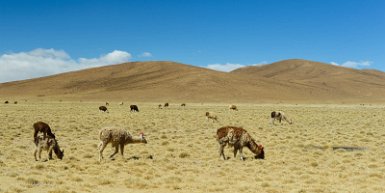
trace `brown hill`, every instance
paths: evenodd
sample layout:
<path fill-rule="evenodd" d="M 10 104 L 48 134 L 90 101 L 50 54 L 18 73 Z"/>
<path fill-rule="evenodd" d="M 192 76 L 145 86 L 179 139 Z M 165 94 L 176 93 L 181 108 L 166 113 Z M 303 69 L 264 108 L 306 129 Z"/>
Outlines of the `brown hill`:
<path fill-rule="evenodd" d="M 303 100 L 311 100 L 316 99 L 321 102 L 324 101 L 339 101 L 343 102 L 356 101 L 366 102 L 375 101 L 385 101 L 385 73 L 374 70 L 359 70 L 311 61 L 296 59 L 281 61 L 267 65 L 259 66 L 254 66 L 237 69 L 230 73 L 233 74 L 251 78 L 262 78 L 260 77 L 268 78 L 275 81 L 288 83 L 293 88 L 297 88 L 301 89 L 302 97 Z"/>
<path fill-rule="evenodd" d="M 385 101 L 385 76 L 382 72 L 370 70 L 363 71 L 303 60 L 289 60 L 258 67 L 249 67 L 238 69 L 230 73 L 220 72 L 198 67 L 171 62 L 133 62 L 65 73 L 46 77 L 0 84 L 0 98 L 4 99 L 19 98 L 35 98 L 73 100 L 77 99 L 88 100 L 109 100 L 161 102 L 167 101 L 184 102 L 301 102 L 380 102 Z"/>

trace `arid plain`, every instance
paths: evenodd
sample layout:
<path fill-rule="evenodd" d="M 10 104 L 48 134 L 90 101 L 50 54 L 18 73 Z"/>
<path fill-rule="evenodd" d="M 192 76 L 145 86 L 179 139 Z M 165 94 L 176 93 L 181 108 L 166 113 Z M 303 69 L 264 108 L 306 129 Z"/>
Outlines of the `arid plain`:
<path fill-rule="evenodd" d="M 214 103 L 187 103 L 187 107 L 181 107 L 179 103 L 170 103 L 170 108 L 158 109 L 158 103 L 137 103 L 140 113 L 129 112 L 128 100 L 121 106 L 116 102 L 110 102 L 109 109 L 110 113 L 99 112 L 98 107 L 104 102 L 28 101 L 19 100 L 19 104 L 0 104 L 0 192 L 48 192 L 52 193 L 83 192 L 278 192 L 385 192 L 385 147 L 384 143 L 385 133 L 385 105 L 342 104 L 338 105 L 328 104 L 236 104 L 240 111 L 228 111 L 228 104 Z M 215 138 L 216 129 L 226 125 L 243 126 L 259 142 L 265 146 L 266 160 L 255 160 L 249 150 L 244 150 L 247 160 L 234 159 L 230 148 L 225 148 L 225 155 L 231 158 L 225 161 L 219 159 L 218 144 Z M 133 136 L 142 131 L 146 134 L 148 144 L 128 144 L 125 149 L 125 160 L 118 155 L 115 160 L 106 159 L 113 151 L 109 144 L 104 153 L 106 158 L 102 163 L 98 162 L 98 133 L 101 127 L 113 125 L 126 128 Z M 34 160 L 33 153 L 34 149 L 32 124 L 37 121 L 47 122 L 55 133 L 61 147 L 65 150 L 63 160 L 54 159 L 46 162 Z M 272 126 L 269 121 L 269 113 L 275 110 L 283 110 L 294 123 Z M 204 114 L 207 110 L 217 114 L 219 122 L 207 121 Z M 342 147 L 360 147 L 354 150 L 341 148 Z M 42 157 L 47 157 L 43 152 Z"/>

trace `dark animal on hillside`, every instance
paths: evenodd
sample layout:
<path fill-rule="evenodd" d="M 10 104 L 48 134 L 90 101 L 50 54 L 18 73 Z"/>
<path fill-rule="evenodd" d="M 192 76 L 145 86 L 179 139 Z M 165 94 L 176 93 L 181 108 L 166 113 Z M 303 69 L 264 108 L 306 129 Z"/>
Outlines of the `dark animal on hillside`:
<path fill-rule="evenodd" d="M 107 106 L 109 106 L 109 103 L 107 102 L 104 104 Z"/>
<path fill-rule="evenodd" d="M 184 107 L 187 105 L 184 103 L 182 103 L 181 106 Z"/>
<path fill-rule="evenodd" d="M 239 111 L 238 110 L 236 105 L 229 105 L 229 110 Z"/>
<path fill-rule="evenodd" d="M 57 141 L 55 138 L 49 138 L 51 137 L 45 138 L 38 136 L 35 143 L 36 147 L 34 153 L 35 160 L 38 161 L 36 153 L 37 154 L 38 152 L 38 156 L 40 160 L 41 158 L 41 154 L 42 150 L 46 150 L 47 152 L 47 160 L 53 159 L 52 156 L 52 152 L 53 150 L 57 157 L 57 158 L 62 159 L 64 155 L 64 150 L 61 150 Z"/>
<path fill-rule="evenodd" d="M 264 148 L 261 144 L 257 144 L 255 141 L 249 134 L 245 129 L 239 127 L 229 126 L 224 126 L 226 127 L 222 127 L 217 130 L 217 140 L 220 145 L 219 152 L 219 153 L 222 158 L 222 159 L 226 160 L 226 158 L 224 154 L 224 148 L 226 145 L 233 146 L 234 148 L 233 153 L 235 158 L 238 151 L 239 151 L 241 158 L 241 160 L 244 160 L 243 151 L 243 147 L 247 147 L 249 150 L 255 154 L 255 159 L 264 159 Z"/>
<path fill-rule="evenodd" d="M 169 103 L 165 103 L 164 106 L 165 107 L 169 107 Z"/>
<path fill-rule="evenodd" d="M 10 101 L 5 101 L 4 104 L 8 104 L 9 102 Z"/>
<path fill-rule="evenodd" d="M 136 105 L 130 105 L 130 111 L 133 112 L 131 111 L 135 112 L 139 112 L 138 106 Z"/>
<path fill-rule="evenodd" d="M 162 109 L 162 105 L 160 103 L 158 106 L 158 109 Z"/>
<path fill-rule="evenodd" d="M 18 102 L 16 101 L 14 101 L 14 104 L 18 104 Z"/>
<path fill-rule="evenodd" d="M 205 115 L 208 121 L 210 119 L 214 121 L 212 122 L 217 121 L 218 123 L 218 119 L 217 115 L 213 114 L 215 113 L 210 112 L 206 112 Z"/>
<path fill-rule="evenodd" d="M 290 124 L 292 124 L 292 121 L 291 121 L 286 117 L 284 112 L 282 111 L 274 111 L 272 112 L 271 113 L 271 122 L 274 126 L 274 121 L 277 120 L 280 122 L 278 123 L 282 123 L 282 119 L 283 120 L 289 123 Z"/>
<path fill-rule="evenodd" d="M 99 109 L 99 111 L 107 112 L 108 113 L 109 112 L 107 108 L 108 107 L 102 106 L 100 106 Z"/>
<path fill-rule="evenodd" d="M 54 133 L 52 133 L 51 129 L 48 124 L 41 121 L 40 121 L 33 124 L 34 132 L 34 141 L 36 145 L 38 142 L 38 134 L 39 132 L 43 133 L 43 139 L 46 139 L 48 134 L 49 139 L 50 138 L 56 139 Z"/>

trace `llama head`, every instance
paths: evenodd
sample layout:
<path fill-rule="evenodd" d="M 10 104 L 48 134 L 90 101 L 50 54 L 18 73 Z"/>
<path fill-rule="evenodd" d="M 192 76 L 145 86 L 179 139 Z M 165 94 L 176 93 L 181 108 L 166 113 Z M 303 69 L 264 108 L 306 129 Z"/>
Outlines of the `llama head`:
<path fill-rule="evenodd" d="M 147 141 L 143 132 L 141 132 L 140 131 L 139 136 L 141 140 L 141 142 L 145 143 L 146 145 Z"/>
<path fill-rule="evenodd" d="M 264 159 L 265 158 L 264 153 L 264 148 L 262 144 L 258 144 L 260 145 L 257 145 L 257 151 L 258 149 L 256 156 L 255 154 L 255 159 Z"/>

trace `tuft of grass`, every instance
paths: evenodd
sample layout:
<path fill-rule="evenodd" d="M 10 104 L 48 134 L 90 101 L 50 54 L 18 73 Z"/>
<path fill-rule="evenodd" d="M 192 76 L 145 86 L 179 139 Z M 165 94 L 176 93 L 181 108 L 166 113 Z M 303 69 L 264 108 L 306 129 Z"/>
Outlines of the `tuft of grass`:
<path fill-rule="evenodd" d="M 191 156 L 187 153 L 184 152 L 179 154 L 179 158 L 187 158 Z"/>

